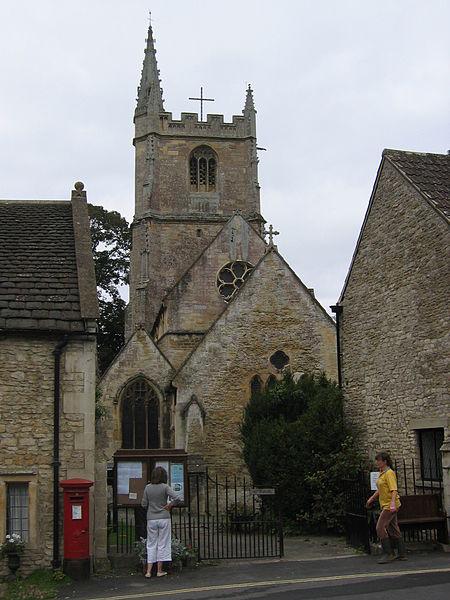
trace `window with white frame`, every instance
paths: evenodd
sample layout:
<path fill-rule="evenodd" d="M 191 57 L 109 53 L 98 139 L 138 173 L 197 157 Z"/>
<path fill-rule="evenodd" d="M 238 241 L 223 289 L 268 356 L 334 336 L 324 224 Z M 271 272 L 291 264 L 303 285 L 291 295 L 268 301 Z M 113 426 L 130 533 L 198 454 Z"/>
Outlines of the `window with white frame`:
<path fill-rule="evenodd" d="M 22 540 L 26 542 L 29 541 L 29 496 L 27 483 L 7 483 L 6 491 L 7 495 L 7 517 L 6 521 L 7 529 L 7 534 L 16 534 L 20 535 Z"/>

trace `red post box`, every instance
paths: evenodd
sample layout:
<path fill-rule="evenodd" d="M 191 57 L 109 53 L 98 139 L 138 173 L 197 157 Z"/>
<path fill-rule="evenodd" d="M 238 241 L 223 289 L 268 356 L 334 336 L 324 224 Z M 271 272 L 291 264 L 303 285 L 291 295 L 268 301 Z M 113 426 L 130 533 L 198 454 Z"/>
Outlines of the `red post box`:
<path fill-rule="evenodd" d="M 84 579 L 90 576 L 91 559 L 90 555 L 89 532 L 89 488 L 93 485 L 92 481 L 81 479 L 71 479 L 69 480 L 61 481 L 60 484 L 64 491 L 64 554 L 63 569 L 65 573 L 74 579 Z"/>

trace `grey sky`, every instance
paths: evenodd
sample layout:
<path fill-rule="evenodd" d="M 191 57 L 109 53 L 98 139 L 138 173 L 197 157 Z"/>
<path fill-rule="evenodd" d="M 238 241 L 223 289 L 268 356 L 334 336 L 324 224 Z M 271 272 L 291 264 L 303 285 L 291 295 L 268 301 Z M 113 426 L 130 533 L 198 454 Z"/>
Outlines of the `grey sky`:
<path fill-rule="evenodd" d="M 258 144 L 268 149 L 260 154 L 260 179 L 263 216 L 279 230 L 278 248 L 308 287 L 313 287 L 326 308 L 336 301 L 346 274 L 384 147 L 445 153 L 449 146 L 449 44 L 450 2 L 442 0 L 402 1 L 248 0 L 217 2 L 186 0 L 24 0 L 16 2 L 2 0 L 0 10 L 0 198 L 67 198 L 75 180 L 85 181 L 89 200 L 132 218 L 134 197 L 133 131 L 132 120 L 148 22 L 148 11 L 151 7 L 166 109 L 175 113 L 197 110 L 197 104 L 186 99 L 198 93 L 201 84 L 216 101 L 207 105 L 208 112 L 224 113 L 227 118 L 242 112 L 247 82 L 252 84 L 258 116 Z"/>

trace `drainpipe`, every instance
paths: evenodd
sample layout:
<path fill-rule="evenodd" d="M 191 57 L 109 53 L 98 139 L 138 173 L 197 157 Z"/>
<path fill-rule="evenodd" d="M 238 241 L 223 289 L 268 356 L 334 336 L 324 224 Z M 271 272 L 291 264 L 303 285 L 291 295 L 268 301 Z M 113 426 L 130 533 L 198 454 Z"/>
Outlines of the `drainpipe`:
<path fill-rule="evenodd" d="M 68 342 L 68 337 L 66 334 L 57 344 L 53 352 L 54 358 L 54 403 L 53 436 L 53 460 L 52 464 L 53 468 L 53 559 L 51 564 L 54 569 L 60 568 L 61 564 L 59 547 L 60 541 L 59 521 L 60 519 L 59 493 L 60 457 L 60 402 L 61 398 L 60 381 L 60 370 L 62 353 Z"/>
<path fill-rule="evenodd" d="M 330 306 L 332 311 L 336 316 L 336 341 L 337 357 L 338 379 L 338 384 L 340 389 L 342 389 L 342 374 L 341 351 L 340 323 L 341 323 L 340 317 L 343 311 L 343 307 L 338 304 Z"/>

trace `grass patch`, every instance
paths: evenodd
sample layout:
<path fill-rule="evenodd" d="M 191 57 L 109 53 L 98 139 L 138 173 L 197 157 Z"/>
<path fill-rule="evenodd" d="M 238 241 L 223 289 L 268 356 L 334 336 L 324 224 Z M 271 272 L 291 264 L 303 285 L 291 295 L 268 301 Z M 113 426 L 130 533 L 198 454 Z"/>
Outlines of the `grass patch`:
<path fill-rule="evenodd" d="M 17 580 L 8 584 L 6 591 L 5 600 L 53 600 L 56 596 L 57 591 L 61 586 L 70 582 L 70 578 L 63 574 L 62 571 L 56 571 L 41 569 L 35 571 L 26 578 Z"/>

